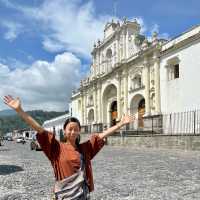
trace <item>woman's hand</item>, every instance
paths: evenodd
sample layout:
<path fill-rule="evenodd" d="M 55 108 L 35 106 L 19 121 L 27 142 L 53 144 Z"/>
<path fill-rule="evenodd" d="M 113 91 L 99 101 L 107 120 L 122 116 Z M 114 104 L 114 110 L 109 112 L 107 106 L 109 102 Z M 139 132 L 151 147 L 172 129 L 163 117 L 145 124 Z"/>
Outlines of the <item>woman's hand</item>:
<path fill-rule="evenodd" d="M 102 138 L 102 139 L 107 137 L 113 134 L 123 126 L 130 123 L 134 122 L 135 118 L 135 116 L 128 115 L 124 115 L 121 119 L 119 123 L 116 124 L 116 125 L 109 128 L 108 129 L 101 133 L 99 133 L 99 137 Z"/>
<path fill-rule="evenodd" d="M 16 111 L 21 109 L 21 102 L 19 98 L 14 99 L 12 96 L 8 95 L 6 96 L 4 96 L 4 103 L 10 107 L 11 108 L 15 110 L 16 110 Z"/>
<path fill-rule="evenodd" d="M 44 131 L 43 127 L 28 114 L 29 113 L 24 112 L 22 108 L 21 107 L 21 102 L 19 98 L 15 98 L 15 100 L 12 96 L 8 95 L 6 96 L 4 96 L 4 103 L 10 107 L 10 108 L 14 109 L 21 118 L 29 125 L 35 130 L 39 133 L 43 133 Z"/>
<path fill-rule="evenodd" d="M 121 126 L 134 122 L 135 118 L 135 116 L 129 115 L 123 115 L 119 123 Z"/>

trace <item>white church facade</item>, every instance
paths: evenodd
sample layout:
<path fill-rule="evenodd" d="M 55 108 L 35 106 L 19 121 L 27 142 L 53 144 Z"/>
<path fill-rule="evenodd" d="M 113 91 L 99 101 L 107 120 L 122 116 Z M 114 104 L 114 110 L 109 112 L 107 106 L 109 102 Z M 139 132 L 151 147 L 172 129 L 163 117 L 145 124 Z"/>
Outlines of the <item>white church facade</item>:
<path fill-rule="evenodd" d="M 145 128 L 145 119 L 154 116 L 161 116 L 165 113 L 178 112 L 182 112 L 186 110 L 199 108 L 200 102 L 200 93 L 197 88 L 200 83 L 199 73 L 200 61 L 200 26 L 194 27 L 171 40 L 167 40 L 158 38 L 157 33 L 153 33 L 150 39 L 140 33 L 140 24 L 136 21 L 128 21 L 125 19 L 121 22 L 111 22 L 106 24 L 102 41 L 98 41 L 94 46 L 92 53 L 92 61 L 89 76 L 80 82 L 80 87 L 72 94 L 70 106 L 71 114 L 79 119 L 84 128 L 91 128 L 95 131 L 101 130 L 106 126 L 112 126 L 119 120 L 124 113 L 134 114 L 137 119 L 132 126 L 132 129 Z"/>

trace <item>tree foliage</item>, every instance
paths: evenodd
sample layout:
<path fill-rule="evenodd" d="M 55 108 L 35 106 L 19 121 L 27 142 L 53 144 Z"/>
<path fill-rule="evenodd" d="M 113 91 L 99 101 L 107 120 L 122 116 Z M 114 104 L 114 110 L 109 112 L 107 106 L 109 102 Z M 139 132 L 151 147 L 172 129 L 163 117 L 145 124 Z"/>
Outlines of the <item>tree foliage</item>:
<path fill-rule="evenodd" d="M 13 130 L 20 129 L 29 128 L 29 126 L 16 114 L 17 115 L 7 116 L 1 116 L 0 119 L 0 132 L 4 134 L 8 132 L 12 132 Z M 61 112 L 49 111 L 51 112 L 39 110 L 35 110 L 33 111 L 27 111 L 27 113 L 31 115 L 38 123 L 42 125 L 44 121 L 49 120 L 56 117 L 67 113 L 65 112 Z"/>

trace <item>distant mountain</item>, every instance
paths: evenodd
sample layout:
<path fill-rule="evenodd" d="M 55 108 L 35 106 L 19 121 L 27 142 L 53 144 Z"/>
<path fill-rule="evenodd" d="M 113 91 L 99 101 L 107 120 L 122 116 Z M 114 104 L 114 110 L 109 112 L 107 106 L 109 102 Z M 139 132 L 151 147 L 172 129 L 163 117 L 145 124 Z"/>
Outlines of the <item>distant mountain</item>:
<path fill-rule="evenodd" d="M 0 111 L 1 115 L 0 116 L 0 133 L 2 133 L 4 134 L 8 132 L 12 132 L 13 130 L 20 129 L 28 128 L 29 126 L 17 115 L 16 114 L 14 110 L 14 113 L 7 110 L 8 111 L 3 110 L 5 111 Z M 38 123 L 42 125 L 44 121 L 49 120 L 58 116 L 66 114 L 67 112 L 46 111 L 38 110 L 34 110 L 32 111 L 27 111 L 27 113 L 33 117 Z"/>
<path fill-rule="evenodd" d="M 16 112 L 15 111 L 10 109 L 8 109 L 0 111 L 0 117 L 5 116 L 9 116 L 16 115 Z"/>

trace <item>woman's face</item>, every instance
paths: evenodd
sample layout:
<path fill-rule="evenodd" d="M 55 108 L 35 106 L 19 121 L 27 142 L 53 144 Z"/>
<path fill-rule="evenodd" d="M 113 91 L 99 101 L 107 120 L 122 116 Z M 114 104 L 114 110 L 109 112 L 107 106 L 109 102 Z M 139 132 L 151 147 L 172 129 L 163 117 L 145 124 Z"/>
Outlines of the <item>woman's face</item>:
<path fill-rule="evenodd" d="M 65 134 L 65 138 L 69 141 L 74 143 L 76 139 L 80 133 L 80 129 L 78 123 L 74 122 L 69 122 L 65 128 L 64 132 Z"/>

